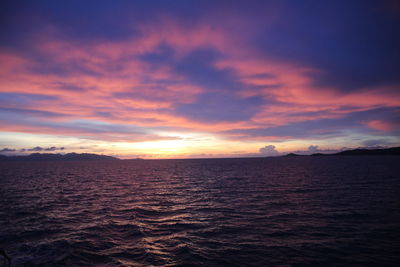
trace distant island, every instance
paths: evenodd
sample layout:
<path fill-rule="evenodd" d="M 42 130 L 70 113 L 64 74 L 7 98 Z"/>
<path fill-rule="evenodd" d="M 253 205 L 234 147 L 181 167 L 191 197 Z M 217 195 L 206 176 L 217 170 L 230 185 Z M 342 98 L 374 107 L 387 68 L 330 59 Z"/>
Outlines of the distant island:
<path fill-rule="evenodd" d="M 0 161 L 50 161 L 73 160 L 119 160 L 119 159 L 111 156 L 101 155 L 86 153 L 71 153 L 63 154 L 41 153 L 32 153 L 32 154 L 24 156 L 10 156 L 0 155 Z"/>
<path fill-rule="evenodd" d="M 26 155 L 12 156 L 0 155 L 0 162 L 9 161 L 75 161 L 82 160 L 86 161 L 95 160 L 101 160 L 105 161 L 114 160 L 119 160 L 121 159 L 111 156 L 94 154 L 90 153 L 69 153 L 65 154 L 43 153 L 31 153 L 33 154 Z M 316 153 L 308 155 L 301 154 L 291 153 L 281 156 L 282 157 L 295 157 L 334 156 L 356 156 L 379 155 L 400 155 L 400 147 L 391 147 L 393 148 L 370 149 L 361 148 L 350 150 L 345 150 L 340 152 L 329 154 L 320 153 Z M 133 160 L 144 160 L 140 158 L 130 159 Z"/>
<path fill-rule="evenodd" d="M 309 155 L 302 155 L 293 153 L 289 153 L 283 157 L 288 157 L 309 156 L 353 156 L 374 155 L 400 155 L 400 147 L 391 147 L 393 148 L 373 149 L 366 149 L 358 148 L 360 149 L 347 150 L 336 153 L 330 154 L 316 153 Z"/>

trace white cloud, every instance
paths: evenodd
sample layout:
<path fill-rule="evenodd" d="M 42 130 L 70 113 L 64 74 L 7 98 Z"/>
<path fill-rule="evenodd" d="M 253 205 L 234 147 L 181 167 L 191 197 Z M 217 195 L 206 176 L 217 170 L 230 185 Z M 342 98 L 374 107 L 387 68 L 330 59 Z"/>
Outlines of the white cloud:
<path fill-rule="evenodd" d="M 311 145 L 308 147 L 308 151 L 312 153 L 320 152 L 319 151 L 319 146 L 317 145 Z"/>
<path fill-rule="evenodd" d="M 259 149 L 260 153 L 266 156 L 277 156 L 281 154 L 276 150 L 276 149 L 274 145 L 270 145 L 263 147 Z"/>

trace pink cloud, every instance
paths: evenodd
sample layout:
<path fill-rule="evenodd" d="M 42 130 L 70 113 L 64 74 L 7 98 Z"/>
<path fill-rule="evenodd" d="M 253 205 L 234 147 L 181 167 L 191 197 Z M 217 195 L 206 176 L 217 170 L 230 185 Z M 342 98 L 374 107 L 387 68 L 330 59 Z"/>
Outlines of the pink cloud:
<path fill-rule="evenodd" d="M 32 71 L 36 63 L 32 60 L 0 50 L 0 60 L 2 64 L 0 71 L 0 92 L 10 93 L 36 94 L 56 97 L 54 101 L 34 100 L 24 104 L 24 108 L 38 111 L 59 112 L 63 116 L 48 118 L 43 115 L 42 120 L 67 121 L 82 119 L 149 127 L 177 127 L 195 131 L 217 133 L 234 129 L 248 129 L 272 127 L 311 120 L 340 118 L 352 112 L 385 107 L 398 107 L 400 103 L 400 95 L 397 84 L 390 87 L 368 88 L 348 93 L 341 92 L 334 88 L 317 88 L 309 73 L 318 74 L 322 71 L 299 63 L 286 62 L 262 56 L 244 40 L 221 27 L 205 24 L 199 24 L 192 27 L 186 27 L 177 23 L 170 19 L 165 19 L 160 23 L 141 25 L 137 28 L 142 34 L 124 41 L 87 44 L 57 40 L 50 32 L 39 37 L 34 45 L 47 61 L 62 67 L 68 74 L 49 73 L 43 74 Z M 228 70 L 233 72 L 236 79 L 244 86 L 233 93 L 239 98 L 260 97 L 266 102 L 248 121 L 206 123 L 187 118 L 184 114 L 175 114 L 164 111 L 171 110 L 178 104 L 189 104 L 195 102 L 198 96 L 210 89 L 192 82 L 176 72 L 168 65 L 155 66 L 140 59 L 143 54 L 157 51 L 163 43 L 173 48 L 172 56 L 178 60 L 196 49 L 207 47 L 215 49 L 223 55 L 213 66 L 218 70 Z M 16 124 L 3 126 L 2 130 L 73 135 L 83 133 L 78 131 L 46 128 L 32 125 L 27 126 Z M 368 122 L 369 127 L 384 131 L 394 130 L 393 126 L 379 120 Z M 228 135 L 225 138 L 246 138 L 256 140 L 279 140 L 291 138 L 287 136 L 257 137 Z M 117 133 L 102 134 L 92 133 L 102 139 L 109 140 L 113 134 L 120 140 L 130 139 Z M 78 89 L 70 90 L 64 85 L 70 85 Z M 155 136 L 146 136 L 142 141 Z M 6 108 L 15 108 L 11 104 Z"/>
<path fill-rule="evenodd" d="M 32 110 L 53 112 L 62 110 L 63 116 L 50 120 L 70 120 L 76 118 L 94 119 L 114 123 L 121 123 L 145 126 L 156 126 L 183 127 L 203 131 L 220 131 L 239 126 L 246 127 L 245 123 L 219 123 L 212 125 L 191 120 L 182 116 L 159 112 L 158 109 L 167 109 L 176 104 L 193 102 L 198 94 L 202 93 L 204 89 L 185 80 L 180 76 L 171 71 L 168 67 L 152 68 L 146 63 L 136 58 L 144 53 L 156 51 L 160 44 L 166 43 L 172 46 L 176 52 L 176 56 L 180 57 L 202 46 L 210 46 L 225 52 L 231 51 L 232 43 L 224 32 L 207 25 L 200 25 L 194 29 L 190 28 L 185 28 L 170 21 L 162 25 L 144 25 L 139 29 L 147 33 L 124 42 L 103 43 L 87 46 L 76 43 L 56 40 L 49 35 L 42 35 L 36 44 L 38 50 L 48 59 L 65 68 L 71 75 L 46 74 L 34 73 L 29 70 L 35 63 L 17 56 L 2 53 L 5 65 L 1 72 L 1 79 L 0 92 L 47 95 L 57 97 L 53 102 L 32 101 L 23 106 Z M 82 72 L 74 68 L 75 64 L 99 74 L 95 76 Z M 66 83 L 82 90 L 69 90 L 64 87 Z M 112 117 L 97 114 L 105 112 L 112 113 Z M 131 93 L 132 96 L 116 95 L 116 93 Z M 170 84 L 164 84 L 162 80 L 168 80 Z"/>
<path fill-rule="evenodd" d="M 400 124 L 381 120 L 374 120 L 367 122 L 367 124 L 370 128 L 381 131 L 388 132 L 395 130 L 400 128 Z"/>
<path fill-rule="evenodd" d="M 259 96 L 263 97 L 268 103 L 252 118 L 254 122 L 260 123 L 270 126 L 276 126 L 283 125 L 294 122 L 299 122 L 308 120 L 340 118 L 352 112 L 365 111 L 370 109 L 388 107 L 398 107 L 400 104 L 400 85 L 396 85 L 383 87 L 365 88 L 352 92 L 342 92 L 334 88 L 326 88 L 316 87 L 313 80 L 309 74 L 313 73 L 316 75 L 322 71 L 315 69 L 287 62 L 279 62 L 269 59 L 238 59 L 232 58 L 217 62 L 216 67 L 220 69 L 229 69 L 234 71 L 242 82 L 250 89 L 245 89 L 237 93 L 241 97 L 245 98 Z M 306 111 L 310 115 L 303 115 Z M 248 58 L 256 58 L 250 55 Z"/>

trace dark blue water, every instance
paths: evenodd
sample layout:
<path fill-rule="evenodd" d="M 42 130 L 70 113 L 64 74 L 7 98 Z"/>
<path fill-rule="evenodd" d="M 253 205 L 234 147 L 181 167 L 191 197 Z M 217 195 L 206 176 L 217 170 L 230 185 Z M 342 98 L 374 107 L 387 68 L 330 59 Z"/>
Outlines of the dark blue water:
<path fill-rule="evenodd" d="M 125 161 L 0 163 L 0 246 L 7 252 L 15 266 L 45 265 L 50 266 L 227 266 L 314 265 L 318 266 L 335 265 L 371 266 L 397 265 L 400 261 L 400 156 L 322 157 L 243 159 Z"/>

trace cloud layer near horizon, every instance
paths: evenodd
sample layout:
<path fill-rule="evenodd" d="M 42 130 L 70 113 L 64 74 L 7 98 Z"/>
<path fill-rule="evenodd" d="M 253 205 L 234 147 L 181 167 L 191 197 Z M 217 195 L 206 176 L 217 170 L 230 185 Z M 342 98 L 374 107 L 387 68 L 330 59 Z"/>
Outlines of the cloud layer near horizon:
<path fill-rule="evenodd" d="M 400 57 L 395 52 L 400 45 L 394 24 L 399 21 L 399 13 L 393 13 L 383 4 L 372 3 L 348 5 L 341 2 L 311 9 L 311 3 L 300 5 L 294 2 L 251 2 L 248 6 L 238 1 L 228 7 L 221 3 L 212 4 L 206 1 L 195 8 L 181 2 L 174 7 L 160 3 L 151 7 L 142 2 L 136 4 L 125 2 L 117 3 L 111 10 L 103 1 L 96 7 L 75 2 L 63 5 L 45 1 L 38 6 L 8 6 L 4 22 L 5 35 L 0 42 L 0 131 L 58 135 L 112 142 L 141 142 L 183 139 L 182 134 L 199 133 L 237 142 L 260 142 L 341 138 L 347 144 L 359 134 L 359 141 L 397 139 L 400 129 Z M 366 30 L 358 25 L 358 20 L 386 28 L 383 35 L 377 28 Z M 339 9 L 343 19 L 339 22 L 331 16 Z M 368 16 L 374 16 L 374 22 Z"/>

